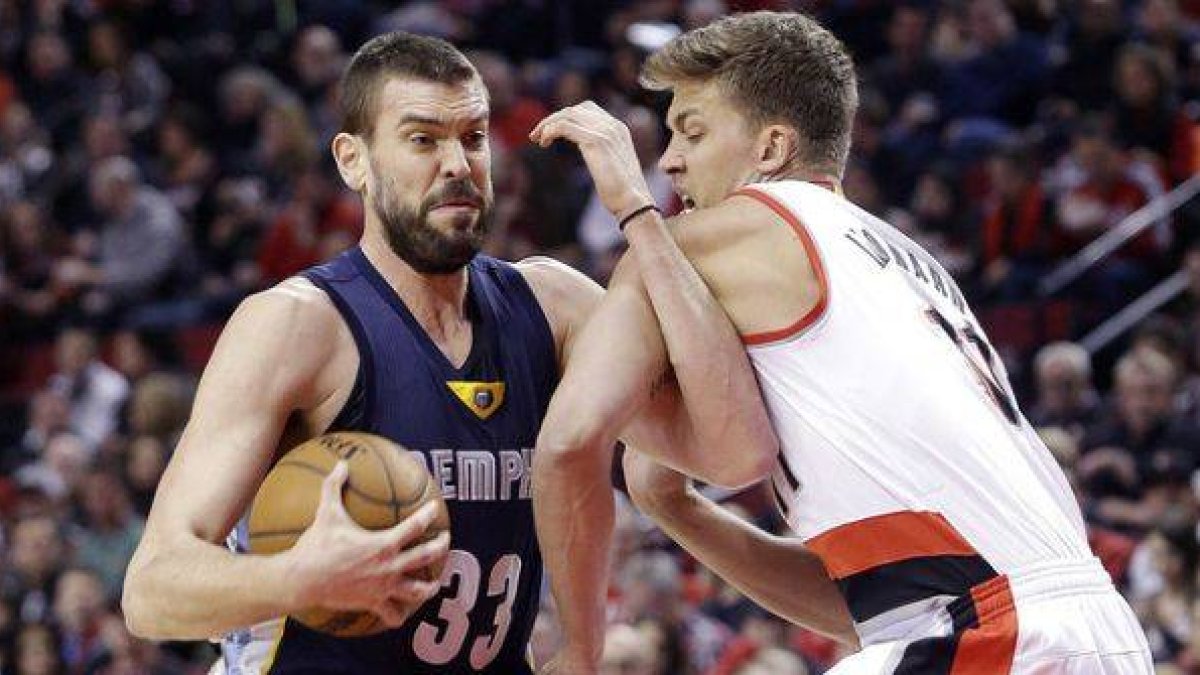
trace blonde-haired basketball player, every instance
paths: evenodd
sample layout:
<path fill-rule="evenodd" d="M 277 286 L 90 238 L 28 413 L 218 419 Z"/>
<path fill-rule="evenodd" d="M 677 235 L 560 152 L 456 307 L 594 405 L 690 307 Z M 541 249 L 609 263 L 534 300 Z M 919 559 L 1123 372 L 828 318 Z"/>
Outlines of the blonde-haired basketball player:
<path fill-rule="evenodd" d="M 646 376 L 621 365 L 645 366 L 634 336 L 650 314 L 662 327 L 679 384 L 690 402 L 705 400 L 694 388 L 706 366 L 704 347 L 689 340 L 701 324 L 696 273 L 679 259 L 681 248 L 741 333 L 782 446 L 769 486 L 799 541 L 766 536 L 702 499 L 681 477 L 634 452 L 626 464 L 633 496 L 686 548 L 748 594 L 795 621 L 863 645 L 835 673 L 1150 673 L 1151 661 L 1135 618 L 1087 547 L 1081 518 L 1062 473 L 1018 409 L 999 360 L 950 276 L 922 248 L 841 196 L 837 181 L 845 167 L 857 98 L 853 63 L 838 39 L 802 15 L 761 12 L 726 18 L 677 38 L 648 60 L 642 76 L 647 85 L 674 93 L 668 120 L 674 135 L 660 163 L 693 211 L 668 225 L 651 209 L 623 128 L 599 108 L 588 103 L 558 111 L 533 130 L 534 141 L 570 140 L 579 146 L 607 206 L 627 224 L 630 255 L 578 344 L 543 425 L 535 471 L 535 507 L 541 540 L 569 637 L 557 667 L 574 675 L 594 672 L 595 616 L 605 587 L 602 570 L 586 563 L 604 552 L 607 533 L 596 527 L 597 494 L 607 479 L 582 459 L 601 452 L 613 435 L 600 424 L 622 422 L 608 412 L 643 394 Z M 701 451 L 735 459 L 741 449 L 713 445 Z M 691 414 L 719 415 L 720 399 Z"/>

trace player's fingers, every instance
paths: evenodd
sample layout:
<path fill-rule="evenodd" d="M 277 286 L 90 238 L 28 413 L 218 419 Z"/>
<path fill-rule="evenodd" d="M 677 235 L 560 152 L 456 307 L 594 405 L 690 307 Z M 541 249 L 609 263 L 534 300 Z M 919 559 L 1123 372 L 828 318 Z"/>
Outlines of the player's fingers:
<path fill-rule="evenodd" d="M 389 599 L 393 605 L 409 607 L 418 607 L 437 595 L 441 587 L 439 582 L 428 582 L 405 577 L 396 583 Z"/>
<path fill-rule="evenodd" d="M 542 131 L 540 143 L 543 147 L 560 138 L 570 141 L 581 147 L 585 147 L 599 142 L 603 138 L 603 134 L 576 119 L 565 117 L 549 123 Z"/>
<path fill-rule="evenodd" d="M 322 482 L 321 499 L 318 509 L 318 517 L 334 517 L 346 515 L 344 504 L 342 498 L 342 491 L 348 478 L 348 463 L 344 460 L 339 460 Z"/>
<path fill-rule="evenodd" d="M 578 143 L 585 139 L 580 133 L 591 134 L 598 125 L 588 122 L 588 115 L 576 106 L 572 106 L 553 113 L 542 120 L 530 134 L 530 139 L 544 147 L 557 138 L 564 138 Z"/>
<path fill-rule="evenodd" d="M 406 574 L 423 569 L 443 560 L 449 552 L 450 537 L 448 532 L 442 532 L 430 540 L 398 552 L 389 564 L 389 569 L 395 573 Z"/>
<path fill-rule="evenodd" d="M 408 608 L 399 606 L 385 599 L 377 604 L 372 610 L 377 616 L 383 624 L 389 628 L 396 628 L 402 625 L 407 619 L 409 615 Z"/>
<path fill-rule="evenodd" d="M 384 546 L 389 550 L 403 549 L 415 540 L 421 537 L 436 518 L 438 513 L 438 503 L 429 501 L 399 523 L 384 531 Z"/>
<path fill-rule="evenodd" d="M 529 136 L 532 141 L 540 143 L 546 127 L 560 119 L 569 112 L 569 108 L 565 108 L 554 112 L 548 115 L 538 122 L 530 133 Z"/>

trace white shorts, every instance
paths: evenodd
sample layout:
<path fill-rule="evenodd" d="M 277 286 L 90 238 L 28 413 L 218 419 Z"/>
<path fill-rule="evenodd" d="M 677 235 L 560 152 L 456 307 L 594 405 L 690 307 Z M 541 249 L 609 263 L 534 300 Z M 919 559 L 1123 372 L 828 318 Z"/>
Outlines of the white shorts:
<path fill-rule="evenodd" d="M 1154 669 L 1144 634 L 1128 603 L 1119 595 L 1098 560 L 1092 559 L 1033 565 L 996 578 L 972 589 L 970 597 L 961 598 L 945 608 L 941 619 L 932 618 L 929 625 L 942 625 L 942 631 L 913 639 L 873 643 L 837 664 L 827 675 L 1153 675 Z"/>

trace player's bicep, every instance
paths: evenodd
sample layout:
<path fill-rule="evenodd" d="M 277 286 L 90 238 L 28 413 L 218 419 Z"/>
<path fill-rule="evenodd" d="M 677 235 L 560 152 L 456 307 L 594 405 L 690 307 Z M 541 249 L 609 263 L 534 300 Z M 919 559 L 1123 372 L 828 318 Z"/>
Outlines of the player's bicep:
<path fill-rule="evenodd" d="M 271 460 L 288 418 L 309 392 L 326 336 L 313 334 L 296 315 L 300 311 L 291 300 L 268 293 L 246 300 L 227 324 L 202 377 L 191 416 L 165 472 L 147 526 L 147 536 L 186 533 L 217 543 L 229 530 L 246 507 Z"/>
<path fill-rule="evenodd" d="M 652 307 L 635 265 L 631 259 L 626 258 L 619 263 L 602 301 L 581 328 L 571 332 L 566 350 L 565 370 L 560 388 L 575 392 L 579 399 L 602 423 L 623 425 L 630 420 L 637 407 L 647 399 L 653 386 L 668 368 L 666 348 Z"/>

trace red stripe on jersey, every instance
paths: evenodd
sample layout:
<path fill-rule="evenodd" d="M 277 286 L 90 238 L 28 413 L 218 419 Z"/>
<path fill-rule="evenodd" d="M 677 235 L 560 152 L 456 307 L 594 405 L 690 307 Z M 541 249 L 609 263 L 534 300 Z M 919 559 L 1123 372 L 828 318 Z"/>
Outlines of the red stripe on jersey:
<path fill-rule="evenodd" d="M 1018 620 L 1008 578 L 1001 576 L 972 588 L 971 592 L 980 626 L 963 632 L 957 647 L 950 675 L 1007 675 L 1010 671 L 1017 646 L 1018 630 Z"/>
<path fill-rule="evenodd" d="M 839 526 L 806 541 L 806 546 L 822 559 L 831 577 L 837 580 L 887 564 L 915 558 L 950 555 L 979 555 L 940 513 L 903 511 L 871 517 Z"/>

